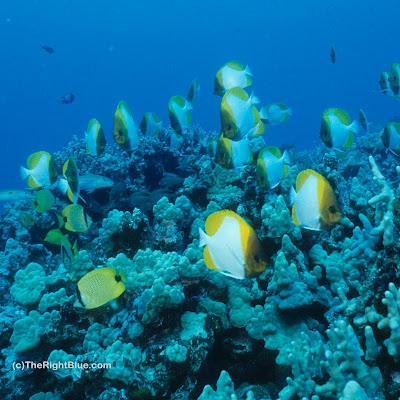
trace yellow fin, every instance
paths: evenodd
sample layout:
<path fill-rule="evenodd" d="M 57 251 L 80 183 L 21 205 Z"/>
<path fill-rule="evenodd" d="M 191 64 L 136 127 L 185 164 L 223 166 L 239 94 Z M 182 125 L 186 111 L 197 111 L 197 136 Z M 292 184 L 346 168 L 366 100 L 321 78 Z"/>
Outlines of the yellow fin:
<path fill-rule="evenodd" d="M 37 165 L 43 154 L 49 156 L 49 153 L 48 153 L 44 151 L 41 151 L 34 153 L 28 157 L 27 162 L 28 168 L 30 169 L 34 169 L 36 165 Z"/>
<path fill-rule="evenodd" d="M 301 171 L 297 176 L 296 181 L 296 192 L 299 192 L 301 188 L 311 174 L 317 177 L 317 180 L 321 175 L 310 169 L 306 169 L 308 170 Z"/>
<path fill-rule="evenodd" d="M 296 211 L 295 202 L 292 207 L 292 221 L 295 225 L 300 226 L 300 223 L 297 218 Z"/>
<path fill-rule="evenodd" d="M 229 216 L 234 218 L 237 219 L 237 214 L 232 211 L 228 210 L 224 210 L 216 212 L 215 212 L 209 215 L 205 223 L 205 229 L 208 236 L 213 236 L 217 231 L 221 225 L 225 217 Z"/>
<path fill-rule="evenodd" d="M 337 117 L 343 124 L 348 125 L 350 124 L 350 118 L 347 112 L 341 109 L 335 108 L 334 109 L 330 109 L 327 111 L 332 112 L 337 116 Z"/>
<path fill-rule="evenodd" d="M 283 168 L 283 173 L 282 178 L 286 177 L 286 176 L 288 173 L 288 168 L 284 163 Z"/>
<path fill-rule="evenodd" d="M 42 187 L 41 185 L 37 184 L 33 177 L 30 175 L 28 178 L 27 183 L 28 187 L 33 188 L 38 188 Z"/>
<path fill-rule="evenodd" d="M 212 259 L 209 251 L 208 246 L 205 246 L 203 253 L 204 261 L 206 265 L 209 269 L 218 270 L 219 272 L 219 270 L 215 265 Z"/>
<path fill-rule="evenodd" d="M 266 150 L 270 152 L 272 154 L 279 159 L 282 157 L 281 152 L 279 149 L 280 148 L 274 147 L 269 147 L 264 150 Z"/>
<path fill-rule="evenodd" d="M 242 71 L 244 70 L 244 68 L 242 64 L 238 61 L 233 61 L 229 62 L 225 65 L 235 70 Z"/>

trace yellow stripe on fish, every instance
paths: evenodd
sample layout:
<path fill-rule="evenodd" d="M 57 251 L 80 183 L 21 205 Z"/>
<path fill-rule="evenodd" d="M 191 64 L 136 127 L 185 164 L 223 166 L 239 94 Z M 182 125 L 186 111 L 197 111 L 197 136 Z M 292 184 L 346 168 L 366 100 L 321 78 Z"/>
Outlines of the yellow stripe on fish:
<path fill-rule="evenodd" d="M 103 129 L 100 124 L 96 119 L 91 119 L 88 125 L 88 129 L 85 133 L 86 152 L 94 156 L 102 154 L 105 149 L 106 141 Z"/>
<path fill-rule="evenodd" d="M 330 183 L 325 177 L 310 169 L 308 169 L 299 173 L 296 180 L 296 191 L 292 186 L 290 196 L 292 205 L 292 220 L 294 224 L 310 230 L 327 230 L 332 228 L 343 216 L 339 205 Z"/>
<path fill-rule="evenodd" d="M 350 117 L 345 111 L 337 108 L 331 108 L 324 111 L 322 116 L 320 132 L 320 138 L 328 148 L 331 148 L 339 150 L 349 148 L 353 143 L 354 138 L 353 134 L 357 133 L 359 129 L 358 122 L 354 121 L 350 124 Z"/>
<path fill-rule="evenodd" d="M 114 120 L 113 137 L 115 142 L 125 151 L 129 152 L 136 148 L 139 144 L 139 140 L 138 131 L 134 122 L 130 111 L 127 104 L 123 101 L 119 102 L 119 103 L 115 112 Z"/>
<path fill-rule="evenodd" d="M 253 161 L 253 157 L 251 148 L 249 142 L 247 138 L 240 141 L 233 141 L 229 139 L 224 137 L 221 133 L 216 145 L 215 156 L 215 162 L 224 168 L 229 169 L 236 169 L 241 167 Z"/>
<path fill-rule="evenodd" d="M 93 309 L 101 306 L 119 297 L 125 290 L 125 285 L 121 282 L 121 277 L 117 275 L 117 272 L 114 268 L 104 267 L 89 272 L 78 281 L 79 298 L 79 303 L 75 303 L 87 309 Z"/>
<path fill-rule="evenodd" d="M 248 95 L 242 88 L 234 88 L 227 91 L 223 96 L 220 107 L 220 116 L 223 135 L 232 140 L 240 140 L 257 136 L 263 133 L 266 128 L 260 118 L 259 112 L 254 105 L 259 102 L 258 98 L 252 93 L 250 97 Z"/>
<path fill-rule="evenodd" d="M 172 96 L 169 101 L 168 108 L 168 112 L 170 120 L 171 126 L 178 136 L 181 136 L 189 126 L 191 121 L 191 116 L 189 112 L 193 108 L 190 102 L 181 96 Z"/>
<path fill-rule="evenodd" d="M 205 246 L 203 253 L 205 263 L 208 268 L 217 270 L 222 273 L 237 279 L 241 279 L 254 276 L 264 271 L 266 267 L 260 242 L 253 228 L 242 218 L 232 211 L 226 210 L 213 213 L 208 216 L 205 225 L 206 232 L 199 228 L 199 234 L 200 238 L 199 247 Z"/>
<path fill-rule="evenodd" d="M 282 157 L 281 152 L 277 147 L 269 147 L 260 151 L 257 160 L 257 164 L 256 173 L 257 181 L 260 187 L 266 189 L 270 189 L 274 188 L 279 185 L 281 181 L 288 173 L 288 169 L 285 163 L 289 164 L 290 160 L 289 156 L 286 151 L 284 153 Z"/>

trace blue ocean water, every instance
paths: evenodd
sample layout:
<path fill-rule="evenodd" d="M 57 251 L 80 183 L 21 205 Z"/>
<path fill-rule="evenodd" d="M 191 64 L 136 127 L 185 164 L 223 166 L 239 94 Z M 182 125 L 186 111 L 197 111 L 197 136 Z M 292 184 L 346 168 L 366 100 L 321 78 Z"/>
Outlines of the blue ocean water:
<path fill-rule="evenodd" d="M 378 83 L 381 72 L 389 70 L 392 63 L 398 61 L 399 35 L 397 22 L 399 5 L 395 0 L 381 1 L 310 0 L 302 3 L 295 0 L 223 1 L 137 1 L 117 0 L 112 3 L 103 1 L 2 1 L 0 12 L 0 42 L 2 57 L 0 65 L 0 109 L 2 145 L 0 149 L 1 190 L 25 187 L 19 176 L 19 168 L 31 153 L 39 150 L 56 151 L 68 143 L 73 135 L 82 136 L 89 120 L 95 116 L 103 125 L 108 142 L 112 144 L 111 132 L 115 107 L 121 99 L 129 104 L 135 121 L 139 123 L 144 111 L 154 111 L 169 126 L 167 107 L 170 96 L 178 94 L 185 95 L 193 78 L 198 78 L 201 86 L 200 98 L 192 114 L 192 121 L 208 131 L 220 130 L 219 111 L 220 98 L 212 95 L 214 75 L 224 63 L 236 59 L 249 66 L 253 74 L 253 90 L 263 103 L 282 102 L 293 108 L 293 117 L 289 123 L 267 128 L 264 136 L 269 146 L 296 142 L 296 149 L 310 148 L 320 141 L 318 136 L 321 114 L 326 107 L 339 107 L 345 109 L 353 119 L 358 117 L 358 111 L 361 106 L 370 121 L 384 126 L 390 119 L 399 114 L 399 103 L 380 93 Z M 60 100 L 68 91 L 75 94 L 75 102 L 63 106 Z M 332 64 L 329 55 L 332 43 L 336 50 L 336 63 Z M 55 52 L 49 56 L 40 45 L 52 46 Z"/>

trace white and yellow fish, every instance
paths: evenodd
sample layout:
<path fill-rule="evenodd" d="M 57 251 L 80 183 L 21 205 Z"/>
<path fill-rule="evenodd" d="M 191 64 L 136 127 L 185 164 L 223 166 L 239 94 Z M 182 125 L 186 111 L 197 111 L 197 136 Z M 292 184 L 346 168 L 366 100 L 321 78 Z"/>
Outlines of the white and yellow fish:
<path fill-rule="evenodd" d="M 224 137 L 221 133 L 216 145 L 215 156 L 215 162 L 224 168 L 229 169 L 237 169 L 242 167 L 246 164 L 253 162 L 253 157 L 251 147 L 249 142 L 247 138 L 243 139 L 239 141 L 234 141 Z"/>
<path fill-rule="evenodd" d="M 104 151 L 106 145 L 106 141 L 103 129 L 100 124 L 96 119 L 91 119 L 88 125 L 88 129 L 85 133 L 86 152 L 94 156 L 99 155 Z"/>
<path fill-rule="evenodd" d="M 398 151 L 399 149 L 400 151 L 400 123 L 396 122 L 389 122 L 385 127 L 382 136 L 382 141 L 384 145 L 387 149 L 396 155 L 399 155 L 396 153 L 394 153 L 394 150 Z"/>
<path fill-rule="evenodd" d="M 329 181 L 323 176 L 311 169 L 307 169 L 299 173 L 296 180 L 296 191 L 292 186 L 290 196 L 292 207 L 292 220 L 294 224 L 310 230 L 330 230 L 343 216 L 340 207 Z"/>
<path fill-rule="evenodd" d="M 21 178 L 24 179 L 28 178 L 27 184 L 30 188 L 34 188 L 47 187 L 53 185 L 57 180 L 58 174 L 57 167 L 53 158 L 48 152 L 43 151 L 39 151 L 29 156 L 27 162 L 28 169 L 21 166 L 20 168 Z"/>
<path fill-rule="evenodd" d="M 213 213 L 208 216 L 205 225 L 206 233 L 199 227 L 199 237 L 200 235 L 199 247 L 205 246 L 203 253 L 206 266 L 210 269 L 214 269 L 234 278 L 239 279 L 243 279 L 247 277 L 252 277 L 264 271 L 266 266 L 260 242 L 253 228 L 242 218 L 232 211 L 226 210 Z"/>
<path fill-rule="evenodd" d="M 168 106 L 168 110 L 171 126 L 178 136 L 182 135 L 188 127 L 191 121 L 191 116 L 189 112 L 192 108 L 192 103 L 180 96 L 173 96 L 170 100 Z"/>
<path fill-rule="evenodd" d="M 114 120 L 113 137 L 115 142 L 125 151 L 129 152 L 138 147 L 140 140 L 139 142 L 138 130 L 134 122 L 131 114 L 127 104 L 123 101 L 119 102 L 119 103 L 115 112 Z"/>
<path fill-rule="evenodd" d="M 236 87 L 243 88 L 250 86 L 253 83 L 251 78 L 252 74 L 248 66 L 244 67 L 240 62 L 236 61 L 231 61 L 224 65 L 217 73 L 214 79 L 214 94 L 221 96 L 228 90 Z"/>
<path fill-rule="evenodd" d="M 259 113 L 254 104 L 260 103 L 259 102 L 258 98 L 252 93 L 250 97 L 248 95 L 242 88 L 234 88 L 227 91 L 223 96 L 220 107 L 220 115 L 223 135 L 232 140 L 240 140 L 257 136 L 263 133 L 265 129 L 263 122 L 261 121 Z"/>
<path fill-rule="evenodd" d="M 258 184 L 261 188 L 270 189 L 274 188 L 279 185 L 283 178 L 287 175 L 288 171 L 286 164 L 290 164 L 290 159 L 286 149 L 282 157 L 281 152 L 277 147 L 268 147 L 261 150 L 258 156 L 257 161 L 256 175 Z"/>
<path fill-rule="evenodd" d="M 188 92 L 187 99 L 190 103 L 192 103 L 197 102 L 200 89 L 199 81 L 196 79 L 194 79 L 191 84 Z"/>
<path fill-rule="evenodd" d="M 158 135 L 162 127 L 162 122 L 161 122 L 156 114 L 150 112 L 146 112 L 143 116 L 143 117 L 140 124 L 140 129 L 143 135 L 147 137 L 156 136 Z"/>
<path fill-rule="evenodd" d="M 284 103 L 273 103 L 266 106 L 263 106 L 260 111 L 260 117 L 263 122 L 271 125 L 275 125 L 287 122 L 292 115 L 292 109 L 287 107 Z"/>
<path fill-rule="evenodd" d="M 331 108 L 324 111 L 322 116 L 320 132 L 320 137 L 321 139 L 327 147 L 339 151 L 344 151 L 341 149 L 347 149 L 353 144 L 354 138 L 354 134 L 358 133 L 359 127 L 357 120 L 350 123 L 349 115 L 343 110 L 336 108 Z"/>

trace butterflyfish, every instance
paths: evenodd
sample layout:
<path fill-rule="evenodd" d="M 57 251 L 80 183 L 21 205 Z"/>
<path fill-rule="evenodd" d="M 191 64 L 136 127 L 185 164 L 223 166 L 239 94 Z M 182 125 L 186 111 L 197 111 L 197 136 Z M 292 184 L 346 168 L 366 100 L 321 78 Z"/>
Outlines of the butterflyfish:
<path fill-rule="evenodd" d="M 382 141 L 385 147 L 390 151 L 397 155 L 394 151 L 395 150 L 400 150 L 400 123 L 396 122 L 389 122 L 385 127 L 382 136 Z"/>
<path fill-rule="evenodd" d="M 223 96 L 226 91 L 235 87 L 242 88 L 248 87 L 253 83 L 251 78 L 252 74 L 248 66 L 244 67 L 238 60 L 229 62 L 219 69 L 214 79 L 214 94 L 216 95 Z"/>
<path fill-rule="evenodd" d="M 359 120 L 360 124 L 365 131 L 368 132 L 368 125 L 369 125 L 364 111 L 361 109 L 360 108 L 359 115 Z"/>
<path fill-rule="evenodd" d="M 28 178 L 27 184 L 31 188 L 36 188 L 45 187 L 49 186 L 53 184 L 57 181 L 58 173 L 57 169 L 56 164 L 52 156 L 47 152 L 43 151 L 39 151 L 29 156 L 27 160 L 27 164 L 28 168 L 20 167 L 21 178 L 24 179 Z"/>
<path fill-rule="evenodd" d="M 287 122 L 292 114 L 292 109 L 287 107 L 284 103 L 273 103 L 262 107 L 260 111 L 260 118 L 263 122 L 271 125 L 275 125 Z"/>
<path fill-rule="evenodd" d="M 324 111 L 322 116 L 320 132 L 320 138 L 328 148 L 332 148 L 336 150 L 341 151 L 348 148 L 353 144 L 354 136 L 359 130 L 359 126 L 357 121 L 350 122 L 349 115 L 343 110 L 336 108 L 331 108 Z"/>
<path fill-rule="evenodd" d="M 336 60 L 336 54 L 334 46 L 332 44 L 331 48 L 330 53 L 331 62 L 334 64 Z"/>
<path fill-rule="evenodd" d="M 389 79 L 389 74 L 386 72 L 382 72 L 379 82 L 379 84 L 383 93 L 391 97 L 395 95 L 394 94 L 390 86 Z"/>
<path fill-rule="evenodd" d="M 23 226 L 27 228 L 34 225 L 35 221 L 35 218 L 30 214 L 26 212 L 22 211 L 21 211 L 19 215 L 20 222 L 21 222 Z"/>
<path fill-rule="evenodd" d="M 254 104 L 260 103 L 259 102 L 258 98 L 252 93 L 250 97 L 248 95 L 242 88 L 234 88 L 227 91 L 223 96 L 220 107 L 220 115 L 223 135 L 232 140 L 241 140 L 247 137 L 251 138 L 252 137 L 257 136 L 263 133 L 265 129 L 263 122 L 261 121 L 259 113 Z"/>
<path fill-rule="evenodd" d="M 343 216 L 340 207 L 329 181 L 323 176 L 311 169 L 307 169 L 299 173 L 296 179 L 296 191 L 292 186 L 290 194 L 290 198 L 292 205 L 292 220 L 294 224 L 310 230 L 330 230 Z"/>
<path fill-rule="evenodd" d="M 281 155 L 281 151 L 276 147 L 268 147 L 261 150 L 258 156 L 257 161 L 256 173 L 257 181 L 260 187 L 266 189 L 270 189 L 274 188 L 279 185 L 282 180 L 288 173 L 288 169 L 286 164 L 290 164 L 290 158 L 286 150 L 285 150 L 283 155 Z"/>
<path fill-rule="evenodd" d="M 134 122 L 130 111 L 127 104 L 123 101 L 119 102 L 119 103 L 115 112 L 114 119 L 113 137 L 115 142 L 120 146 L 122 150 L 129 152 L 136 148 L 139 144 L 139 139 L 138 130 Z"/>
<path fill-rule="evenodd" d="M 76 164 L 72 156 L 64 163 L 63 170 L 63 175 L 66 180 L 68 184 L 67 195 L 70 201 L 75 204 L 77 203 L 80 196 L 79 171 Z"/>
<path fill-rule="evenodd" d="M 259 239 L 251 226 L 242 218 L 233 211 L 225 210 L 213 213 L 209 215 L 205 223 L 205 232 L 199 227 L 199 237 L 200 235 L 199 247 L 205 246 L 203 253 L 205 263 L 208 268 L 219 271 L 224 274 L 237 279 L 243 279 L 247 277 L 252 277 L 262 272 L 266 269 L 266 264 Z"/>
<path fill-rule="evenodd" d="M 79 301 L 74 305 L 89 309 L 93 309 L 101 306 L 119 297 L 125 290 L 125 286 L 122 281 L 123 276 L 117 275 L 117 271 L 113 268 L 107 267 L 103 267 L 89 272 L 80 279 L 77 284 L 78 288 Z"/>
<path fill-rule="evenodd" d="M 90 227 L 92 223 L 91 217 L 87 214 L 82 206 L 78 204 L 73 204 L 64 208 L 62 212 L 62 217 L 59 217 L 60 227 L 64 225 L 67 230 L 74 232 L 83 232 L 87 231 Z"/>
<path fill-rule="evenodd" d="M 253 158 L 251 147 L 247 138 L 243 139 L 239 141 L 234 141 L 224 137 L 221 133 L 216 145 L 215 156 L 215 162 L 224 168 L 229 169 L 237 169 L 243 166 L 252 162 Z"/>
<path fill-rule="evenodd" d="M 85 132 L 85 136 L 86 150 L 87 153 L 95 156 L 102 154 L 104 150 L 106 145 L 106 141 L 103 129 L 100 124 L 96 119 L 91 119 L 89 122 L 87 132 Z"/>
<path fill-rule="evenodd" d="M 390 87 L 392 91 L 395 96 L 399 96 L 400 90 L 400 64 L 396 63 L 395 63 L 393 64 L 392 64 L 390 72 L 388 77 L 388 81 L 390 85 Z"/>
<path fill-rule="evenodd" d="M 191 116 L 189 112 L 193 109 L 191 102 L 181 96 L 173 96 L 169 101 L 168 108 L 168 112 L 170 120 L 171 126 L 178 136 L 182 135 L 188 127 L 191 121 Z"/>
<path fill-rule="evenodd" d="M 190 103 L 192 103 L 197 102 L 200 89 L 199 81 L 196 79 L 194 79 L 191 84 L 189 88 L 187 99 Z"/>
<path fill-rule="evenodd" d="M 47 189 L 44 189 L 37 192 L 33 201 L 32 199 L 32 204 L 33 208 L 35 208 L 37 212 L 41 213 L 49 210 L 54 207 L 56 201 L 54 196 L 51 191 Z"/>
<path fill-rule="evenodd" d="M 143 116 L 140 125 L 140 129 L 143 135 L 147 137 L 156 136 L 158 135 L 162 127 L 162 123 L 159 119 L 157 115 L 151 112 L 146 112 Z"/>

